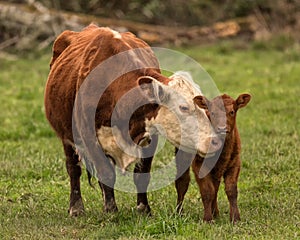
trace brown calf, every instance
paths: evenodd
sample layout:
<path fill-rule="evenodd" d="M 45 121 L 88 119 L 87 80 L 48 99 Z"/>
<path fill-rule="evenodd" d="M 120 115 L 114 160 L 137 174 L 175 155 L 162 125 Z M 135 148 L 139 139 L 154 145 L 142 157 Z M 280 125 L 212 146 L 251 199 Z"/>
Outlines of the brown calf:
<path fill-rule="evenodd" d="M 217 195 L 222 176 L 224 178 L 226 195 L 227 195 L 230 205 L 230 220 L 235 222 L 240 220 L 240 215 L 237 204 L 237 195 L 238 197 L 237 185 L 241 164 L 240 158 L 241 146 L 241 142 L 236 123 L 236 114 L 239 109 L 247 105 L 251 98 L 250 94 L 241 94 L 236 100 L 225 94 L 224 95 L 217 97 L 210 101 L 203 96 L 197 96 L 195 99 L 195 103 L 201 108 L 205 109 L 216 132 L 224 138 L 224 145 L 220 153 L 219 158 L 211 170 L 205 177 L 201 178 L 201 167 L 205 159 L 198 155 L 192 160 L 192 154 L 181 152 L 177 152 L 176 157 L 177 168 L 180 168 L 180 162 L 182 162 L 182 158 L 190 159 L 192 162 L 192 167 L 197 183 L 199 187 L 204 207 L 204 215 L 203 220 L 207 222 L 212 222 L 213 218 L 218 216 L 219 212 L 217 204 Z M 177 179 L 175 183 L 178 197 L 177 202 L 178 206 L 177 207 L 178 211 L 181 211 L 182 203 L 190 181 L 189 170 L 188 168 L 183 175 Z M 214 160 L 206 159 L 207 162 Z"/>

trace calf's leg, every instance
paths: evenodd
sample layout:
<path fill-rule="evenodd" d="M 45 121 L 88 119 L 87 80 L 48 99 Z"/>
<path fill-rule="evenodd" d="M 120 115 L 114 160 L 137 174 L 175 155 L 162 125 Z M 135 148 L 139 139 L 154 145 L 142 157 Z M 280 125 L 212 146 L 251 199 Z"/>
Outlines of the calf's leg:
<path fill-rule="evenodd" d="M 215 198 L 215 191 L 213 183 L 211 180 L 210 176 L 206 176 L 206 177 L 202 179 L 196 178 L 196 180 L 198 184 L 200 190 L 202 201 L 204 208 L 204 213 L 203 220 L 207 222 L 211 222 L 213 219 L 213 202 Z"/>
<path fill-rule="evenodd" d="M 210 173 L 206 176 L 203 178 L 199 178 L 199 174 L 202 163 L 202 158 L 198 157 L 197 155 L 192 164 L 192 168 L 195 176 L 195 178 L 199 188 L 204 208 L 204 213 L 203 220 L 206 222 L 211 222 L 213 219 L 213 203 L 216 199 L 216 191 L 214 183 L 214 179 L 212 177 Z"/>
<path fill-rule="evenodd" d="M 80 184 L 81 168 L 79 165 L 79 161 L 78 156 L 71 145 L 64 143 L 63 144 L 64 150 L 66 157 L 66 166 L 67 170 L 70 180 L 70 195 L 69 212 L 70 216 L 77 216 L 83 213 L 84 211 L 84 206 L 82 200 L 80 188 Z"/>
<path fill-rule="evenodd" d="M 219 216 L 219 211 L 217 201 L 217 197 L 220 184 L 220 181 L 215 179 L 213 181 L 215 193 L 214 198 L 212 202 L 212 213 L 214 218 L 215 216 L 215 218 Z"/>
<path fill-rule="evenodd" d="M 226 194 L 229 201 L 230 207 L 230 219 L 232 222 L 236 222 L 240 220 L 240 215 L 237 204 L 238 191 L 237 188 L 238 174 L 239 176 L 240 167 L 233 167 L 226 171 L 224 175 L 225 189 Z"/>

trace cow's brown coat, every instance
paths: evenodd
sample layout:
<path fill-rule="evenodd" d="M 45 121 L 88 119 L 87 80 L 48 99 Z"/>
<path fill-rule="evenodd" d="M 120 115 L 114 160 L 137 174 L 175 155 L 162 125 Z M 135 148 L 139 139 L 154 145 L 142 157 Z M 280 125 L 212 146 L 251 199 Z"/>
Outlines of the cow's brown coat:
<path fill-rule="evenodd" d="M 83 205 L 81 196 L 80 185 L 81 168 L 78 164 L 79 160 L 72 144 L 73 140 L 72 125 L 72 114 L 75 98 L 81 85 L 89 73 L 98 65 L 105 60 L 114 55 L 121 52 L 132 49 L 139 48 L 150 49 L 147 44 L 130 33 L 122 33 L 120 38 L 114 36 L 114 32 L 107 28 L 100 28 L 94 25 L 91 25 L 80 32 L 65 31 L 57 38 L 53 46 L 53 56 L 50 65 L 51 70 L 48 79 L 45 91 L 45 108 L 46 116 L 55 131 L 62 141 L 64 147 L 64 151 L 67 159 L 66 164 L 71 184 L 70 205 L 69 210 L 71 215 L 75 215 L 80 214 L 83 210 Z M 152 51 L 146 50 L 148 54 L 142 54 L 138 57 L 143 61 L 137 62 L 132 59 L 128 59 L 128 64 L 145 64 L 145 68 L 137 66 L 138 70 L 130 72 L 114 81 L 103 94 L 98 103 L 98 109 L 102 109 L 102 111 L 96 111 L 95 122 L 96 128 L 103 126 L 110 126 L 111 122 L 111 115 L 115 104 L 122 96 L 122 95 L 138 85 L 137 79 L 142 76 L 151 76 L 162 83 L 167 84 L 169 79 L 160 74 L 159 65 Z M 157 104 L 146 104 L 134 113 L 130 121 L 130 134 L 134 142 L 138 143 L 145 131 L 145 118 L 151 119 L 156 114 L 159 107 Z M 106 211 L 113 211 L 117 210 L 114 198 L 113 189 L 99 182 L 101 188 L 104 196 Z M 142 94 L 130 100 L 136 102 L 145 98 Z M 106 74 L 111 73 L 108 71 L 120 71 L 120 69 L 107 69 Z M 115 176 L 111 175 L 111 181 L 115 181 Z M 119 64 L 119 68 L 126 64 Z M 123 81 L 127 84 L 118 84 Z M 147 68 L 147 66 L 155 66 L 152 68 Z M 130 101 L 125 103 L 130 105 Z M 122 111 L 118 113 L 122 116 Z M 137 173 L 141 170 L 136 169 Z M 126 114 L 126 108 L 123 113 Z M 63 85 L 60 81 L 64 81 Z"/>

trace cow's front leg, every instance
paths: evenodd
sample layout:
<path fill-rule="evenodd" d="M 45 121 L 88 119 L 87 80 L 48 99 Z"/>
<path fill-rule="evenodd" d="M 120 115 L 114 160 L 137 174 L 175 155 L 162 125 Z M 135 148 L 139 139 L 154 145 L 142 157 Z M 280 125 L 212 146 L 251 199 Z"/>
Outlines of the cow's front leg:
<path fill-rule="evenodd" d="M 156 135 L 152 136 L 151 145 L 150 147 L 145 147 L 143 151 L 143 156 L 147 156 L 143 158 L 141 158 L 140 162 L 135 165 L 134 172 L 134 182 L 136 186 L 137 192 L 137 211 L 140 213 L 150 214 L 151 210 L 151 209 L 148 202 L 147 195 L 147 191 L 150 180 L 150 173 L 152 161 L 154 156 L 158 141 L 158 138 Z"/>
<path fill-rule="evenodd" d="M 104 211 L 107 212 L 117 212 L 118 210 L 115 200 L 114 192 L 114 188 L 108 186 L 104 184 L 99 181 L 98 182 L 102 192 L 102 194 L 104 201 Z"/>
<path fill-rule="evenodd" d="M 115 200 L 114 190 L 114 186 L 116 179 L 116 177 L 115 168 L 113 164 L 109 159 L 110 158 L 105 157 L 105 159 L 101 164 L 98 169 L 98 182 L 101 189 L 104 202 L 104 211 L 107 212 L 114 212 L 118 211 L 118 209 Z"/>
<path fill-rule="evenodd" d="M 140 213 L 144 213 L 149 214 L 151 211 L 151 209 L 148 202 L 147 195 L 147 190 L 150 180 L 150 173 L 151 165 L 153 157 L 148 157 L 150 158 L 142 158 L 140 162 L 136 164 L 134 171 L 134 182 L 136 186 L 137 192 L 137 211 Z"/>
<path fill-rule="evenodd" d="M 182 213 L 183 209 L 182 206 L 184 198 L 189 186 L 190 180 L 190 165 L 193 159 L 193 155 L 179 150 L 176 148 L 175 152 L 176 154 L 176 159 L 175 157 L 176 164 L 176 168 L 177 172 L 176 175 L 175 185 L 177 193 L 177 206 L 176 208 L 178 213 Z"/>
<path fill-rule="evenodd" d="M 66 155 L 66 166 L 67 170 L 70 180 L 70 199 L 69 208 L 68 213 L 69 211 L 70 216 L 77 216 L 83 213 L 84 213 L 84 206 L 82 200 L 80 188 L 80 184 L 81 168 L 79 165 L 79 161 L 78 156 L 75 152 L 73 148 L 73 147 L 68 144 L 63 143 L 65 155 Z"/>

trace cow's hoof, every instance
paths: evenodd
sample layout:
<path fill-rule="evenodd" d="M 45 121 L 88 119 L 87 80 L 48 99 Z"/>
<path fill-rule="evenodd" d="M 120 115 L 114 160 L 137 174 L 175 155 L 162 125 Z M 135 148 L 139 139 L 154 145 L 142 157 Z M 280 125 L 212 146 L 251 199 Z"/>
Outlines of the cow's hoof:
<path fill-rule="evenodd" d="M 214 224 L 215 222 L 215 220 L 213 219 L 203 219 L 203 222 L 209 224 Z"/>
<path fill-rule="evenodd" d="M 104 208 L 104 212 L 109 213 L 113 213 L 118 212 L 118 209 L 116 204 L 115 201 L 109 201 L 111 202 L 106 202 Z"/>
<path fill-rule="evenodd" d="M 107 205 L 104 209 L 104 212 L 109 213 L 114 213 L 118 212 L 118 209 L 116 205 L 115 206 L 111 206 L 107 207 Z"/>
<path fill-rule="evenodd" d="M 184 210 L 182 206 L 177 206 L 176 209 L 177 214 L 180 216 L 182 216 L 184 214 Z"/>
<path fill-rule="evenodd" d="M 138 213 L 147 215 L 151 216 L 151 210 L 149 205 L 146 205 L 142 203 L 140 203 L 137 207 L 137 211 Z"/>
<path fill-rule="evenodd" d="M 82 199 L 78 199 L 72 207 L 70 207 L 69 211 L 69 215 L 73 217 L 76 217 L 84 214 L 84 208 L 83 204 Z"/>

